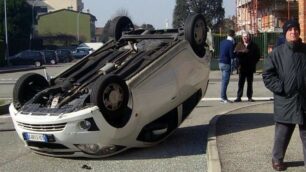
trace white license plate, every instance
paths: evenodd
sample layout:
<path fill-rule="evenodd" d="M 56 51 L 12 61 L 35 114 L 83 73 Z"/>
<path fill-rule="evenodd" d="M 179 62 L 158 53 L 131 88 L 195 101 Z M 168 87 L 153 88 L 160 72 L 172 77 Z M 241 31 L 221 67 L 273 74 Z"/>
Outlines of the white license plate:
<path fill-rule="evenodd" d="M 27 141 L 33 141 L 44 142 L 48 142 L 48 140 L 47 136 L 43 134 L 29 133 L 24 133 L 24 139 Z"/>

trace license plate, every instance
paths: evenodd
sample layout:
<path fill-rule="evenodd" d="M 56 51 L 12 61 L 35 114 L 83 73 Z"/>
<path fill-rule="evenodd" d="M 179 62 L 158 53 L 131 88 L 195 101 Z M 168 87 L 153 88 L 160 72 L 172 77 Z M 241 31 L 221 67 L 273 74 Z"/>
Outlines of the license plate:
<path fill-rule="evenodd" d="M 23 133 L 24 140 L 29 141 L 45 142 L 48 142 L 48 138 L 47 135 L 43 134 L 29 133 Z"/>

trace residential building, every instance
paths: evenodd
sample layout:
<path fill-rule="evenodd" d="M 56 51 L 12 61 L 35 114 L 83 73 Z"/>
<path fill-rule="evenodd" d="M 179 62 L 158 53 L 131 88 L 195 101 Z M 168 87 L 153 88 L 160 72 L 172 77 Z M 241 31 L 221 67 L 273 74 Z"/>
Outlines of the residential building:
<path fill-rule="evenodd" d="M 79 12 L 67 9 L 59 10 L 44 14 L 38 16 L 37 32 L 38 36 L 44 40 L 54 38 L 54 40 L 59 39 L 66 38 L 70 40 L 74 40 L 77 42 L 90 42 L 95 40 L 95 25 L 96 17 L 88 13 Z"/>
<path fill-rule="evenodd" d="M 289 18 L 298 19 L 298 1 L 294 0 L 236 0 L 237 6 L 237 26 L 238 30 L 246 29 L 253 33 L 262 32 L 281 32 L 283 23 Z"/>
<path fill-rule="evenodd" d="M 84 7 L 82 0 L 27 0 L 27 1 L 34 9 L 37 14 L 40 14 L 55 11 L 62 9 L 68 9 L 76 11 L 82 11 Z"/>
<path fill-rule="evenodd" d="M 237 11 L 237 30 L 248 30 L 252 33 L 265 32 L 282 32 L 282 27 L 285 21 L 289 19 L 294 19 L 298 20 L 301 26 L 301 37 L 303 41 L 306 41 L 306 0 L 236 0 Z"/>
<path fill-rule="evenodd" d="M 299 21 L 301 29 L 301 37 L 304 42 L 306 42 L 306 0 L 299 0 Z"/>
<path fill-rule="evenodd" d="M 95 34 L 95 41 L 98 42 L 102 42 L 101 39 L 102 41 L 103 28 L 101 27 L 96 27 Z"/>

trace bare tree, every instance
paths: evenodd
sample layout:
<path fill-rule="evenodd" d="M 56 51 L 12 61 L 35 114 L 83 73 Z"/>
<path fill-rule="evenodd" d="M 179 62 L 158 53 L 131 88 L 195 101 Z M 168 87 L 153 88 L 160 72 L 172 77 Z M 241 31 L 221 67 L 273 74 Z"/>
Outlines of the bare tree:
<path fill-rule="evenodd" d="M 208 26 L 213 27 L 218 24 L 223 20 L 225 11 L 223 7 L 222 6 L 222 0 L 176 0 L 176 4 L 173 15 L 173 27 L 179 27 L 187 16 L 191 13 L 195 12 L 196 13 L 200 13 L 204 15 L 206 19 Z"/>
<path fill-rule="evenodd" d="M 122 9 L 118 9 L 112 17 L 113 18 L 117 17 L 118 16 L 126 16 L 131 19 L 131 18 L 127 9 L 121 8 Z"/>

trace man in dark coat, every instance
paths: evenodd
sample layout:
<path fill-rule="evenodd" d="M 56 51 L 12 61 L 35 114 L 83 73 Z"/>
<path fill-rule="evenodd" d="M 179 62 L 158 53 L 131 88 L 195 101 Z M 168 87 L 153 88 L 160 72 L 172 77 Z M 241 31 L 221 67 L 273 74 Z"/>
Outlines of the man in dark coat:
<path fill-rule="evenodd" d="M 294 20 L 288 20 L 283 27 L 283 32 L 286 39 L 285 43 L 275 48 L 265 60 L 263 76 L 263 80 L 266 87 L 274 93 L 274 108 L 275 134 L 274 145 L 272 155 L 272 166 L 275 170 L 280 171 L 286 170 L 286 166 L 283 162 L 286 150 L 293 132 L 296 124 L 299 125 L 300 136 L 303 144 L 304 164 L 306 164 L 306 123 L 305 125 L 306 99 L 306 44 L 302 43 L 300 37 L 300 27 L 298 22 Z"/>
<path fill-rule="evenodd" d="M 256 65 L 259 60 L 260 56 L 260 52 L 258 47 L 255 43 L 251 41 L 250 35 L 248 32 L 244 31 L 243 33 L 242 31 L 242 41 L 237 44 L 235 48 L 235 52 L 239 62 L 239 75 L 238 86 L 237 97 L 235 101 L 236 102 L 241 102 L 241 98 L 243 94 L 243 91 L 245 80 L 247 80 L 247 93 L 248 101 L 253 102 L 251 101 L 255 101 L 252 99 L 253 93 L 253 78 L 254 73 L 256 70 Z"/>

